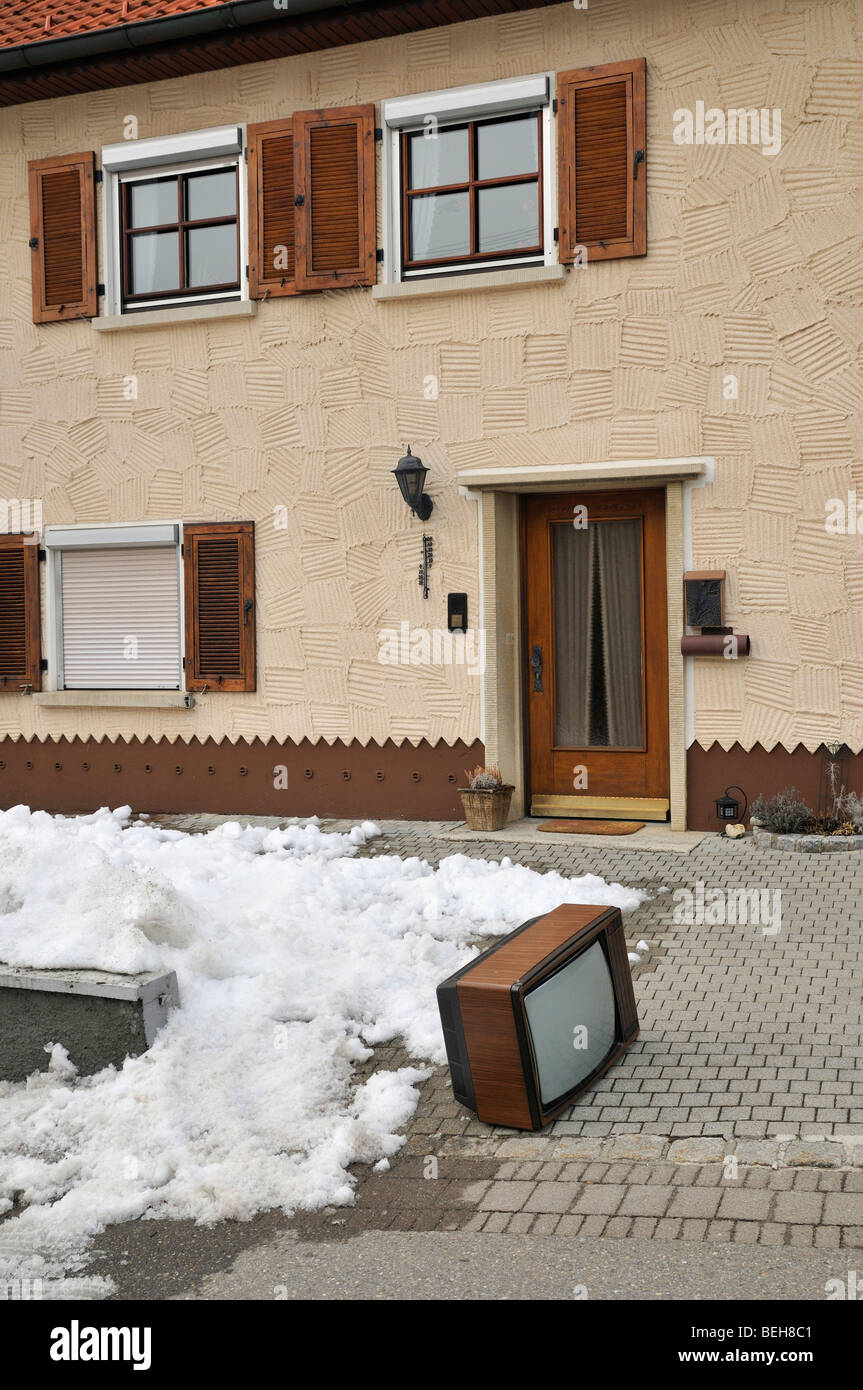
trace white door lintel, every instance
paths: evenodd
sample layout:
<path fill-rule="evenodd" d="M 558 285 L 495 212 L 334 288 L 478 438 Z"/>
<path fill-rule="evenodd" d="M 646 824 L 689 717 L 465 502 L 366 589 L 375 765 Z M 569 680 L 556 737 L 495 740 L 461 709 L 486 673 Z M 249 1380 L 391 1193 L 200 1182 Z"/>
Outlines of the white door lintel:
<path fill-rule="evenodd" d="M 707 455 L 680 458 L 612 461 L 589 463 L 537 464 L 469 468 L 458 471 L 456 478 L 460 487 L 468 489 L 532 493 L 550 490 L 567 490 L 588 485 L 594 489 L 614 484 L 649 485 L 698 479 L 708 474 L 713 459 Z"/>

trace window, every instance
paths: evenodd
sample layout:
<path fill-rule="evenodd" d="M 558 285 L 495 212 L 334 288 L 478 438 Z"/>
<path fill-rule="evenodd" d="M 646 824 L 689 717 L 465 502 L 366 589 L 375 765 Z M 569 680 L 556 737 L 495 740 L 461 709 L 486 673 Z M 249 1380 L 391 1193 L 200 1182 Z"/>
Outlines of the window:
<path fill-rule="evenodd" d="M 105 690 L 180 689 L 182 684 L 180 540 L 178 524 L 144 524 L 137 526 L 47 527 L 46 546 L 51 560 L 56 636 L 55 648 L 57 687 L 72 690 Z"/>
<path fill-rule="evenodd" d="M 48 527 L 44 533 L 48 565 L 48 683 L 58 690 L 127 690 L 254 691 L 256 679 L 254 524 L 248 521 Z M 15 623 L 0 621 L 0 690 L 4 671 L 10 681 L 25 679 L 38 689 L 38 547 L 30 547 L 36 570 L 30 621 L 19 597 L 22 588 L 20 556 L 11 554 L 4 570 L 4 551 L 0 545 L 0 591 L 17 604 Z M 34 624 L 35 657 L 25 669 L 23 651 L 26 620 Z"/>
<path fill-rule="evenodd" d="M 105 268 L 105 315 L 113 315 L 213 301 L 247 299 L 247 203 L 245 169 L 242 160 L 244 128 L 232 126 L 149 140 L 130 141 L 102 148 L 105 183 L 103 222 L 103 261 Z"/>
<path fill-rule="evenodd" d="M 555 173 L 552 155 L 549 75 L 535 76 L 383 102 L 384 144 L 384 271 L 389 280 L 528 264 L 550 264 L 556 261 L 553 208 Z"/>
<path fill-rule="evenodd" d="M 194 296 L 240 290 L 238 203 L 238 172 L 236 164 L 184 171 L 180 170 L 155 177 L 128 176 L 121 180 L 122 245 L 121 250 L 123 302 L 127 305 L 178 296 Z"/>
<path fill-rule="evenodd" d="M 539 111 L 519 115 L 401 133 L 401 162 L 403 174 L 403 237 L 405 270 L 507 257 L 540 256 L 543 251 L 542 228 L 542 117 Z"/>
<path fill-rule="evenodd" d="M 389 100 L 382 103 L 384 276 L 388 282 L 517 266 L 591 263 L 647 253 L 645 62 L 643 58 L 550 74 L 543 74 Z"/>

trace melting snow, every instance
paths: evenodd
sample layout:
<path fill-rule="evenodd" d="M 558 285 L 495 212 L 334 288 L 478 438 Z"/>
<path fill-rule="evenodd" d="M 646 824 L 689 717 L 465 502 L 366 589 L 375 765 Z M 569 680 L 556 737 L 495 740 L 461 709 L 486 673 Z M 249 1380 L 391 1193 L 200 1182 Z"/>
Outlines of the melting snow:
<path fill-rule="evenodd" d="M 453 854 L 435 871 L 419 858 L 356 858 L 357 847 L 380 832 L 368 821 L 345 834 L 323 833 L 315 822 L 274 830 L 231 823 L 197 836 L 130 820 L 129 808 L 64 819 L 18 806 L 0 815 L 0 961 L 24 966 L 90 968 L 127 972 L 176 970 L 182 1003 L 147 1054 L 81 1079 L 54 1037 L 50 1068 L 17 1085 L 0 1081 L 0 1279 L 42 1278 L 45 1298 L 108 1293 L 109 1281 L 79 1282 L 88 1239 L 109 1224 L 136 1218 L 247 1219 L 264 1208 L 291 1211 L 352 1203 L 354 1182 L 347 1165 L 358 1162 L 384 1167 L 400 1145 L 430 1063 L 444 1060 L 434 987 L 478 952 L 477 938 L 504 934 L 526 919 L 568 900 L 635 908 L 646 894 L 591 876 L 572 878 Z M 418 1064 L 357 1079 L 354 1064 L 369 1057 L 373 1044 L 401 1038 Z"/>

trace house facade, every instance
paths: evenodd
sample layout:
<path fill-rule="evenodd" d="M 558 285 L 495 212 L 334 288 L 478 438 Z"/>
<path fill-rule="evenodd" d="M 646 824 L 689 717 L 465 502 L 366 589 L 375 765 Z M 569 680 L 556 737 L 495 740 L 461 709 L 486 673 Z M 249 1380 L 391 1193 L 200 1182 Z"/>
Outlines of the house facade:
<path fill-rule="evenodd" d="M 863 421 L 863 9 L 851 0 L 600 0 L 583 5 L 466 0 L 457 5 L 186 4 L 186 0 L 104 0 L 36 9 L 11 0 L 0 19 L 0 802 L 71 812 L 127 802 L 141 810 L 459 818 L 464 768 L 486 760 L 516 786 L 512 813 L 631 817 L 718 829 L 714 800 L 733 784 L 751 798 L 792 784 L 814 803 L 828 750 L 842 745 L 849 786 L 863 785 L 863 508 L 857 508 Z"/>

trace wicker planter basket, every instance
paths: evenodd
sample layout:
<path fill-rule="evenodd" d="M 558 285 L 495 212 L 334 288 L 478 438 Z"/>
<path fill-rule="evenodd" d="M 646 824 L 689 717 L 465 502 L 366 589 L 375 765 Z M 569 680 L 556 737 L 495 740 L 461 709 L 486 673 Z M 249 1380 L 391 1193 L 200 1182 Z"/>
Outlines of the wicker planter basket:
<path fill-rule="evenodd" d="M 493 789 L 479 790 L 459 789 L 468 828 L 475 830 L 500 830 L 505 826 L 515 785 L 503 785 Z"/>

